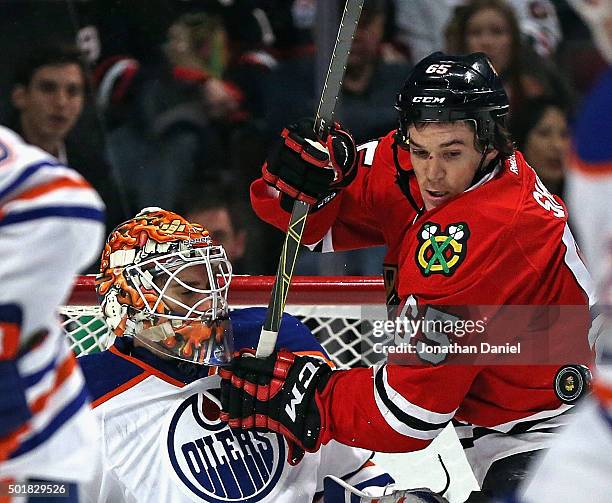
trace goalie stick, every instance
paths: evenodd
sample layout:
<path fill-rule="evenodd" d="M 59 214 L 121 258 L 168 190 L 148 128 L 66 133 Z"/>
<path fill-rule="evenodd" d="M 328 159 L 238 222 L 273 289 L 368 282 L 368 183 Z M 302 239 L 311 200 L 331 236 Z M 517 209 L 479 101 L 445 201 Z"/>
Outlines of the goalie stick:
<path fill-rule="evenodd" d="M 283 246 L 266 316 L 257 346 L 256 358 L 264 358 L 270 355 L 274 350 L 283 312 L 297 257 L 310 205 L 302 201 L 296 199 L 293 206 L 291 215 Z M 364 2 L 364 0 L 347 0 L 339 28 L 335 44 L 314 123 L 314 130 L 317 136 L 322 139 L 326 136 L 332 124 L 334 112 L 342 82 L 350 49 Z"/>

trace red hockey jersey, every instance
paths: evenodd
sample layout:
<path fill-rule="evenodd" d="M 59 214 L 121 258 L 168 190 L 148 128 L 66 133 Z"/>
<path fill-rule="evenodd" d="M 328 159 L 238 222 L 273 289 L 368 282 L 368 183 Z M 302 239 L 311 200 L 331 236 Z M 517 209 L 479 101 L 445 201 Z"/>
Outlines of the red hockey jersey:
<path fill-rule="evenodd" d="M 391 135 L 361 147 L 359 175 L 353 184 L 310 215 L 304 240 L 325 252 L 387 243 L 389 265 L 397 265 L 396 288 L 402 302 L 415 305 L 426 320 L 428 311 L 453 317 L 475 312 L 485 319 L 502 319 L 496 324 L 461 341 L 463 345 L 500 343 L 511 336 L 513 344 L 522 343 L 532 359 L 539 351 L 540 361 L 521 359 L 520 352 L 496 363 L 490 360 L 435 360 L 436 365 L 385 365 L 371 369 L 355 369 L 335 373 L 322 398 L 326 413 L 324 441 L 332 438 L 350 445 L 391 452 L 416 450 L 427 446 L 452 419 L 477 477 L 481 483 L 492 462 L 509 455 L 546 447 L 556 427 L 565 423 L 570 406 L 563 404 L 555 394 L 553 380 L 561 364 L 575 357 L 574 363 L 589 364 L 591 358 L 587 335 L 590 324 L 589 307 L 594 301 L 589 275 L 581 260 L 567 223 L 567 212 L 562 202 L 547 191 L 520 153 L 516 153 L 470 189 L 434 210 L 419 212 L 422 202 L 407 152 L 393 149 Z M 259 180 L 252 185 L 252 204 L 260 217 L 280 228 L 287 225 L 288 215 L 280 209 L 277 196 Z M 394 154 L 404 171 L 404 187 L 397 177 Z M 532 306 L 549 306 L 538 314 Z"/>

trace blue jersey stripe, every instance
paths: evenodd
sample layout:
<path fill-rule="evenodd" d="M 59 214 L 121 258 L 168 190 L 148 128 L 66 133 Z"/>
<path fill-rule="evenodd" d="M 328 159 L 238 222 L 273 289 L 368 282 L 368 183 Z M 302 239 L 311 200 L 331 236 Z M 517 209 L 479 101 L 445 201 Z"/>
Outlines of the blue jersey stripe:
<path fill-rule="evenodd" d="M 362 490 L 368 487 L 374 487 L 372 486 L 381 487 L 385 487 L 396 482 L 389 474 L 385 473 L 372 478 L 368 479 L 355 485 L 354 487 L 359 490 Z"/>
<path fill-rule="evenodd" d="M 28 388 L 36 384 L 49 372 L 53 371 L 57 364 L 57 355 L 50 363 L 40 370 L 30 375 L 23 377 L 22 380 L 25 388 Z"/>
<path fill-rule="evenodd" d="M 608 127 L 609 116 L 612 111 L 612 72 L 612 68 L 608 68 L 603 74 L 592 90 L 585 98 L 575 126 L 574 138 L 579 158 L 585 162 L 598 163 L 612 162 L 612 128 Z"/>
<path fill-rule="evenodd" d="M 612 416 L 604 407 L 600 405 L 599 407 L 599 411 L 602 416 L 606 421 L 607 422 L 609 427 L 612 429 Z"/>
<path fill-rule="evenodd" d="M 17 450 L 12 453 L 10 458 L 14 458 L 24 454 L 36 448 L 46 441 L 87 403 L 88 397 L 88 393 L 84 384 L 78 395 L 61 410 L 59 412 L 46 427 L 22 443 Z"/>
<path fill-rule="evenodd" d="M 0 199 L 2 199 L 11 192 L 13 191 L 23 183 L 31 176 L 33 175 L 42 168 L 49 168 L 64 167 L 66 166 L 58 162 L 44 161 L 30 165 L 20 173 L 20 174 L 12 183 L 2 190 L 0 192 Z"/>
<path fill-rule="evenodd" d="M 9 213 L 4 219 L 0 220 L 0 227 L 36 220 L 44 218 L 54 217 L 77 218 L 82 219 L 93 220 L 101 222 L 105 222 L 105 212 L 96 208 L 81 206 L 48 206 L 16 213 Z"/>
<path fill-rule="evenodd" d="M 19 428 L 21 425 L 32 417 L 30 409 L 26 399 L 25 390 L 16 365 L 14 360 L 0 361 L 0 438 L 9 435 Z"/>
<path fill-rule="evenodd" d="M 23 315 L 22 310 L 17 304 L 0 304 L 0 322 L 14 324 L 20 327 L 22 324 Z"/>

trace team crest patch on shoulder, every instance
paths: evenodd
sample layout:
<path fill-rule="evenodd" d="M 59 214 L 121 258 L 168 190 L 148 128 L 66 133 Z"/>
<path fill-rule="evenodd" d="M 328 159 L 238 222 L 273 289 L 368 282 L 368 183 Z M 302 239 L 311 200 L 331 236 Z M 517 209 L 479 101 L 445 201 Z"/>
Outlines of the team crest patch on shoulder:
<path fill-rule="evenodd" d="M 450 224 L 443 231 L 440 225 L 432 222 L 426 222 L 418 232 L 419 243 L 416 252 L 416 262 L 422 274 L 427 277 L 433 274 L 442 274 L 449 277 L 463 261 L 467 253 L 467 242 L 470 235 L 469 229 L 466 223 L 462 222 Z"/>

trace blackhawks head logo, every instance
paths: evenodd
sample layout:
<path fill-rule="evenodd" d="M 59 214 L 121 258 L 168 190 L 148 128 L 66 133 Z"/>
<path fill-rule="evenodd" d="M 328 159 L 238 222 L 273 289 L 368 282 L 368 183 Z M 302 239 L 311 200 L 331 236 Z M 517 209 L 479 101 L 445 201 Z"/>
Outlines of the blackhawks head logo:
<path fill-rule="evenodd" d="M 425 277 L 434 274 L 452 275 L 457 267 L 465 258 L 467 251 L 467 242 L 470 233 L 467 224 L 462 222 L 448 225 L 443 232 L 440 225 L 430 222 L 426 222 L 418 233 L 419 242 L 416 253 L 416 262 L 421 272 Z"/>

